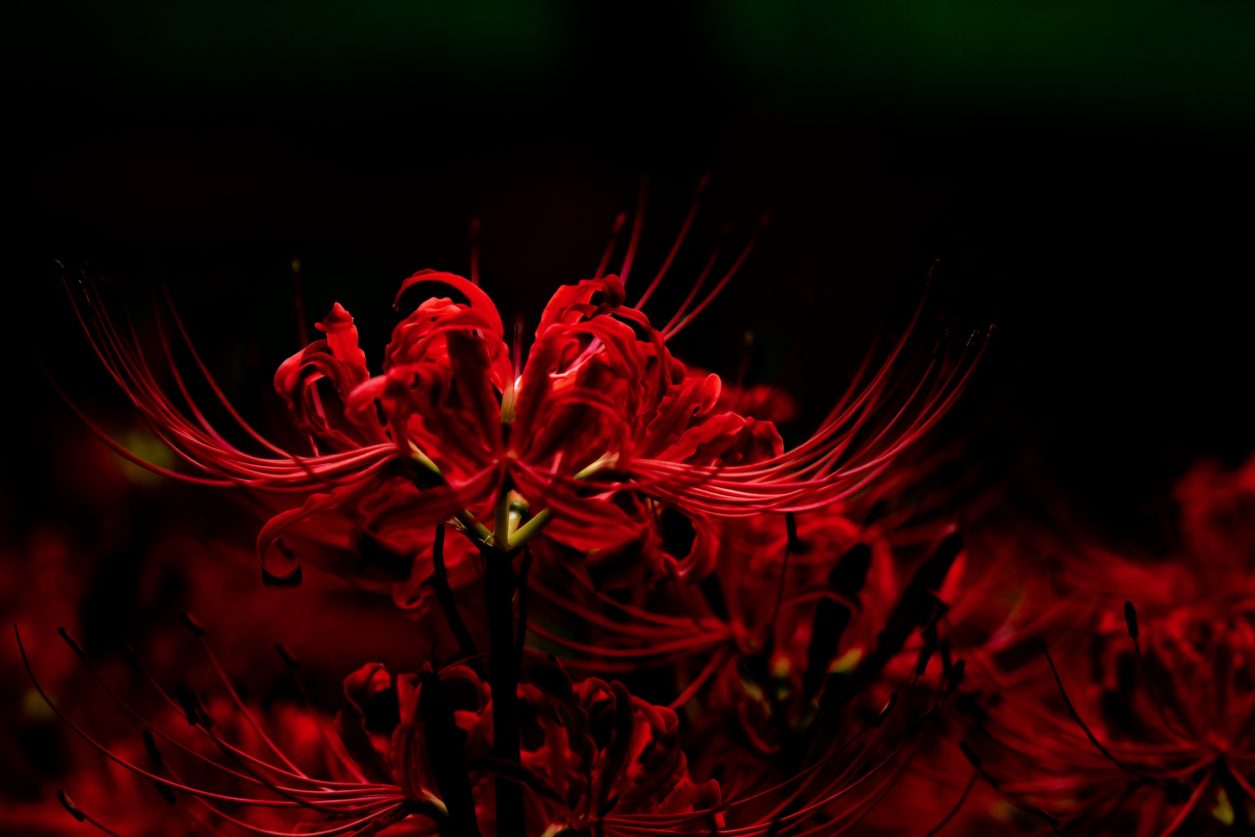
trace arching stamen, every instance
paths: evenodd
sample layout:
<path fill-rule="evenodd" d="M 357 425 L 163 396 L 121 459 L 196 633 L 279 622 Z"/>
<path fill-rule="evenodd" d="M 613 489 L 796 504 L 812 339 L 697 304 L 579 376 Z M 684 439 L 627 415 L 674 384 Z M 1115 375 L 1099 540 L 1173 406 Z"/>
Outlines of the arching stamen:
<path fill-rule="evenodd" d="M 1123 771 L 1140 779 L 1149 779 L 1150 777 L 1132 767 L 1117 757 L 1102 743 L 1083 719 L 1068 694 L 1048 647 L 1043 644 L 1042 649 L 1061 697 L 1069 713 L 1091 743 L 1108 761 Z"/>
<path fill-rule="evenodd" d="M 649 186 L 649 178 L 642 178 L 638 196 L 636 209 L 628 244 L 620 269 L 619 277 L 625 288 L 638 250 L 642 231 Z"/>
<path fill-rule="evenodd" d="M 20 656 L 32 685 L 51 710 L 77 735 L 102 756 L 137 776 L 147 779 L 165 790 L 183 792 L 216 816 L 252 833 L 285 837 L 346 834 L 374 824 L 396 821 L 398 812 L 438 815 L 438 811 L 406 800 L 397 786 L 328 782 L 321 788 L 283 788 L 250 769 L 251 778 L 190 751 L 208 765 L 218 767 L 224 774 L 267 789 L 282 798 L 276 799 L 216 792 L 193 786 L 184 781 L 160 755 L 154 734 L 169 738 L 144 721 L 144 744 L 158 768 L 170 773 L 169 778 L 142 767 L 120 756 L 101 743 L 68 717 L 50 697 L 34 673 L 18 627 L 13 625 Z M 281 831 L 261 828 L 231 815 L 219 807 L 218 803 L 273 809 L 314 810 L 336 819 L 354 818 L 324 830 Z M 222 748 L 278 775 L 297 776 L 260 760 L 230 744 L 214 733 L 196 695 L 187 689 L 183 708 L 190 722 Z M 61 802 L 79 821 L 87 821 L 109 833 L 114 833 L 89 817 L 66 797 Z M 78 656 L 83 651 L 66 631 L 61 636 Z M 163 696 L 177 709 L 178 705 L 163 692 Z M 300 773 L 300 778 L 307 782 L 314 782 Z M 134 716 L 134 710 L 124 706 Z"/>
<path fill-rule="evenodd" d="M 229 696 L 248 724 L 272 753 L 290 770 L 303 778 L 309 778 L 282 751 L 264 729 L 252 711 L 242 700 L 222 665 L 206 639 L 203 628 L 198 628 L 199 624 L 191 614 L 187 614 L 194 626 L 193 631 L 206 656 Z"/>
<path fill-rule="evenodd" d="M 149 747 L 148 737 L 155 735 L 188 755 L 225 774 L 242 781 L 258 785 L 271 786 L 252 776 L 243 774 L 191 748 L 167 734 L 141 715 L 114 690 L 88 661 L 85 653 L 80 645 L 64 627 L 58 627 L 57 633 L 73 652 L 88 673 L 117 706 L 143 728 L 146 746 L 152 753 L 156 745 L 154 740 Z M 167 697 L 167 703 L 173 708 L 182 711 L 175 701 Z M 170 792 L 170 788 L 160 784 L 156 785 L 163 794 Z M 134 660 L 142 675 L 147 673 L 143 668 Z"/>
<path fill-rule="evenodd" d="M 236 409 L 229 398 L 219 385 L 216 379 L 198 352 L 167 288 L 162 288 L 172 320 L 197 368 L 201 373 L 212 392 L 229 414 L 249 436 L 270 451 L 283 456 L 289 455 L 287 451 L 271 442 L 248 423 Z"/>
<path fill-rule="evenodd" d="M 597 279 L 602 278 L 605 274 L 615 247 L 627 217 L 625 213 L 620 212 L 616 215 L 612 225 L 611 234 L 593 277 Z"/>
<path fill-rule="evenodd" d="M 315 487 L 326 487 L 362 479 L 385 465 L 393 454 L 393 446 L 383 443 L 335 454 L 305 458 L 294 455 L 268 441 L 242 419 L 208 372 L 171 305 L 174 320 L 212 390 L 235 421 L 277 458 L 258 457 L 241 451 L 200 422 L 202 417 L 189 422 L 157 384 L 132 331 L 132 340 L 123 339 L 106 310 L 98 306 L 91 292 L 84 290 L 82 303 L 66 282 L 71 305 L 88 342 L 110 376 L 136 408 L 157 438 L 204 476 L 176 472 L 150 462 L 127 450 L 81 411 L 53 381 L 54 388 L 93 433 L 118 454 L 148 470 L 186 482 L 222 487 L 241 486 L 276 492 L 304 492 Z M 82 305 L 89 306 L 94 314 L 89 318 Z"/>
<path fill-rule="evenodd" d="M 1060 820 L 1037 806 L 1025 801 L 1017 795 L 1009 792 L 989 770 L 966 740 L 958 742 L 958 748 L 973 768 L 987 784 L 1018 808 L 1039 818 L 1053 831 L 1060 834 Z"/>
<path fill-rule="evenodd" d="M 668 704 L 669 709 L 676 711 L 693 699 L 707 681 L 718 672 L 728 660 L 732 653 L 730 647 L 725 647 L 712 655 L 710 659 L 677 697 Z"/>
<path fill-rule="evenodd" d="M 203 761 L 236 778 L 264 786 L 273 791 L 292 799 L 291 794 L 332 797 L 364 793 L 392 792 L 396 786 L 370 782 L 355 769 L 349 771 L 355 774 L 356 781 L 346 782 L 318 779 L 288 771 L 264 761 L 234 746 L 212 733 L 206 724 L 197 723 L 194 728 L 239 763 L 243 760 L 250 775 L 243 775 L 200 754 L 192 753 Z M 190 702 L 196 715 L 204 715 L 198 697 L 188 689 L 184 700 L 177 699 L 161 686 L 140 660 L 133 647 L 126 643 L 124 648 L 128 662 L 139 676 L 143 678 L 172 710 L 186 717 Z M 268 778 L 257 773 L 252 767 L 257 767 L 285 780 L 297 782 L 301 787 L 278 786 Z M 163 734 L 164 739 L 186 750 L 180 743 Z M 308 692 L 302 692 L 309 707 Z M 281 652 L 285 659 L 292 659 L 285 651 Z M 303 681 L 297 676 L 298 684 L 303 688 Z M 208 722 L 212 719 L 205 717 L 200 719 Z M 148 727 L 161 734 L 148 723 Z"/>
<path fill-rule="evenodd" d="M 633 307 L 637 309 L 642 309 L 662 282 L 672 266 L 691 228 L 699 210 L 701 198 L 709 179 L 708 175 L 703 175 L 699 180 L 696 187 L 693 200 L 683 222 L 671 247 L 660 268 L 649 285 Z"/>
<path fill-rule="evenodd" d="M 949 823 L 953 821 L 966 803 L 980 775 L 974 768 L 969 779 L 955 803 L 940 821 L 928 831 L 926 837 L 935 837 L 943 831 Z"/>
<path fill-rule="evenodd" d="M 669 341 L 698 316 L 719 294 L 741 269 L 756 245 L 759 236 L 768 223 L 769 216 L 764 214 L 747 242 L 729 269 L 705 298 L 690 313 L 683 313 L 683 306 L 678 310 L 670 323 L 662 329 L 665 340 Z"/>
<path fill-rule="evenodd" d="M 472 217 L 468 225 L 469 253 L 469 281 L 476 286 L 480 286 L 480 243 L 481 219 L 477 216 Z"/>
<path fill-rule="evenodd" d="M 1170 837 L 1175 834 L 1197 807 L 1203 798 L 1206 791 L 1213 783 L 1209 780 L 1199 781 L 1191 795 L 1182 806 L 1180 810 L 1170 823 L 1161 833 L 1161 837 Z M 1233 804 L 1240 804 L 1240 800 L 1235 800 Z"/>
<path fill-rule="evenodd" d="M 678 323 L 713 271 L 721 252 L 717 246 L 710 254 L 686 296 L 670 319 L 659 331 L 665 338 L 668 329 Z"/>

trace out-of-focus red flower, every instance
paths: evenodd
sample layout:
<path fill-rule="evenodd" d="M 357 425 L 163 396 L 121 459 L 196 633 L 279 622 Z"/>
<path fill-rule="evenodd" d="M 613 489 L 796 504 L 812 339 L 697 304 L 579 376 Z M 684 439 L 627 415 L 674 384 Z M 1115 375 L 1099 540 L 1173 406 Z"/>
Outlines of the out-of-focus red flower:
<path fill-rule="evenodd" d="M 718 787 L 713 783 L 697 784 L 690 779 L 679 741 L 678 721 L 673 712 L 633 697 L 621 686 L 592 678 L 572 684 L 558 668 L 545 666 L 518 689 L 522 729 L 521 774 L 510 776 L 526 788 L 525 834 L 558 834 L 564 830 L 616 832 L 625 828 L 648 829 L 667 822 L 673 833 L 703 833 L 717 822 Z M 456 762 L 469 770 L 470 779 L 461 792 L 469 791 L 476 821 L 483 834 L 494 834 L 493 776 L 507 767 L 492 762 L 492 709 L 489 688 L 469 666 L 452 666 L 433 676 L 389 675 L 381 666 L 368 665 L 345 681 L 351 709 L 341 715 L 341 730 L 347 741 L 359 730 L 366 730 L 373 752 L 412 793 L 438 795 L 440 788 L 466 779 L 451 770 Z M 439 734 L 451 734 L 457 754 L 431 745 L 437 722 L 424 706 L 424 690 L 438 690 L 457 727 Z M 387 716 L 391 706 L 400 710 L 394 719 Z"/>
<path fill-rule="evenodd" d="M 75 689 L 53 693 L 33 671 L 20 632 L 18 646 L 29 669 L 35 693 L 82 741 L 60 747 L 65 761 L 56 780 L 46 779 L 38 799 L 0 811 L 0 831 L 33 835 L 118 833 L 144 835 L 191 833 L 223 833 L 240 824 L 240 811 L 261 802 L 247 819 L 251 826 L 281 834 L 303 820 L 303 798 L 333 809 L 342 804 L 347 814 L 357 810 L 351 793 L 327 792 L 332 788 L 345 788 L 342 761 L 329 745 L 330 722 L 312 709 L 283 700 L 264 706 L 246 704 L 225 678 L 215 657 L 205 682 L 219 687 L 213 694 L 178 681 L 169 686 L 134 661 L 140 672 L 134 688 L 125 686 L 116 666 L 93 663 L 69 633 L 62 636 L 77 657 L 82 679 Z M 34 664 L 41 673 L 49 655 L 41 650 Z M 314 765 L 328 776 L 321 782 L 310 779 Z"/>
<path fill-rule="evenodd" d="M 1002 704 L 992 708 L 984 731 L 994 743 L 977 751 L 993 782 L 1011 801 L 1068 823 L 1103 824 L 1114 833 L 1173 833 L 1185 824 L 1249 822 L 1255 809 L 1251 774 L 1255 750 L 1255 613 L 1226 610 L 1213 600 L 1176 605 L 1166 600 L 1124 614 L 1114 608 L 1103 613 L 1086 640 L 1060 647 L 1043 664 L 1050 677 L 1002 696 Z"/>
<path fill-rule="evenodd" d="M 860 825 L 862 832 L 871 835 L 921 835 L 1028 834 L 1042 832 L 1042 822 L 1015 806 L 982 779 L 954 741 L 943 737 L 921 740 L 907 768 L 897 774 L 893 784 L 880 803 L 870 810 Z"/>
<path fill-rule="evenodd" d="M 1065 583 L 1077 607 L 1071 611 L 1073 623 L 1054 626 L 1050 650 L 1035 661 L 1036 678 L 1020 679 L 989 706 L 973 740 L 972 757 L 985 777 L 1012 802 L 1037 815 L 1104 833 L 1170 834 L 1190 829 L 1250 828 L 1255 822 L 1255 605 L 1248 523 L 1238 510 L 1250 499 L 1245 470 L 1229 476 L 1205 467 L 1191 472 L 1178 488 L 1186 552 L 1166 558 L 1141 557 L 1136 560 L 1082 544 L 1085 559 L 1068 562 Z"/>
<path fill-rule="evenodd" d="M 711 690 L 702 701 L 703 706 L 726 714 L 722 724 L 734 719 L 750 745 L 764 754 L 776 750 L 788 737 L 802 734 L 811 725 L 825 691 L 856 670 L 872 649 L 900 590 L 889 547 L 877 532 L 855 525 L 836 507 L 799 515 L 792 539 L 783 520 L 742 522 L 728 528 L 721 551 L 717 579 L 731 639 L 723 665 L 712 677 Z M 695 669 L 689 676 L 699 676 L 703 669 Z"/>
<path fill-rule="evenodd" d="M 525 834 L 552 835 L 563 831 L 617 833 L 707 833 L 721 822 L 718 785 L 690 779 L 674 713 L 631 696 L 621 685 L 592 679 L 573 684 L 558 667 L 543 665 L 518 690 L 521 724 L 521 760 L 517 766 L 495 760 L 490 687 L 469 666 L 457 665 L 419 675 L 392 675 L 380 663 L 360 667 L 344 681 L 344 707 L 333 721 L 296 708 L 262 714 L 241 700 L 222 674 L 225 693 L 207 697 L 186 687 L 160 693 L 169 703 L 148 717 L 118 698 L 119 714 L 132 734 L 105 737 L 68 719 L 89 746 L 121 770 L 108 773 L 107 782 L 71 777 L 69 813 L 117 829 L 147 832 L 154 829 L 236 827 L 267 834 L 350 833 L 387 829 L 396 834 L 495 834 L 494 782 L 501 776 L 525 789 Z M 10 821 L 43 821 L 32 811 L 14 812 Z M 167 802 L 183 800 L 179 810 L 170 809 Z"/>
<path fill-rule="evenodd" d="M 739 682 L 741 668 L 755 667 L 794 679 L 813 667 L 805 690 L 798 681 L 796 693 L 814 699 L 832 662 L 846 652 L 850 667 L 874 635 L 878 620 L 892 603 L 896 592 L 892 559 L 883 540 L 844 517 L 839 506 L 798 515 L 796 526 L 788 525 L 784 516 L 772 515 L 718 522 L 707 529 L 694 528 L 690 555 L 702 554 L 708 565 L 703 572 L 660 574 L 649 584 L 621 587 L 613 577 L 609 586 L 617 595 L 606 595 L 604 581 L 542 551 L 533 584 L 541 600 L 533 628 L 542 639 L 566 649 L 571 665 L 605 671 L 619 670 L 619 665 L 679 665 L 678 679 L 686 701 L 725 672 Z M 852 620 L 856 629 L 842 636 Z"/>
<path fill-rule="evenodd" d="M 1192 468 L 1176 486 L 1175 496 L 1180 508 L 1180 527 L 1187 551 L 1198 560 L 1200 572 L 1212 572 L 1214 567 L 1226 571 L 1248 569 L 1255 565 L 1255 455 L 1242 466 L 1230 472 L 1215 462 L 1203 462 Z"/>
<path fill-rule="evenodd" d="M 231 827 L 228 821 L 201 807 L 191 797 L 156 783 L 87 747 L 71 747 L 71 764 L 57 783 L 45 783 L 41 796 L 22 805 L 11 801 L 0 813 L 0 832 L 38 837 L 72 834 L 101 835 L 101 826 L 126 835 L 213 833 Z M 101 736 L 101 743 L 119 760 L 150 770 L 156 766 L 156 754 L 176 765 L 183 781 L 204 780 L 223 788 L 222 773 L 196 758 L 182 759 L 182 747 L 194 748 L 208 756 L 213 745 L 188 724 L 178 709 L 166 705 L 145 721 L 152 727 L 146 736 L 137 729 Z M 317 760 L 322 745 L 318 735 L 319 720 L 301 708 L 285 704 L 263 713 L 252 710 L 272 741 L 297 760 L 307 764 Z M 218 723 L 217 732 L 245 752 L 256 753 L 266 750 L 263 740 L 225 696 L 209 699 L 204 711 Z M 256 825 L 282 826 L 283 819 L 264 812 Z"/>
<path fill-rule="evenodd" d="M 533 587 L 539 595 L 530 629 L 574 667 L 605 673 L 648 669 L 675 685 L 671 705 L 685 717 L 695 772 L 718 778 L 731 800 L 754 798 L 736 813 L 749 822 L 770 822 L 775 818 L 805 810 L 841 823 L 856 820 L 871 808 L 909 762 L 933 696 L 925 693 L 886 724 L 885 709 L 914 689 L 918 669 L 937 648 L 918 640 L 919 632 L 935 624 L 937 594 L 959 552 L 953 537 L 900 576 L 883 530 L 850 521 L 843 506 L 799 514 L 793 527 L 782 515 L 723 522 L 718 528 L 718 560 L 712 575 L 702 581 L 674 576 L 650 588 L 604 592 L 568 562 L 539 561 Z M 814 782 L 792 782 L 812 774 Z M 951 659 L 942 668 L 951 677 Z"/>

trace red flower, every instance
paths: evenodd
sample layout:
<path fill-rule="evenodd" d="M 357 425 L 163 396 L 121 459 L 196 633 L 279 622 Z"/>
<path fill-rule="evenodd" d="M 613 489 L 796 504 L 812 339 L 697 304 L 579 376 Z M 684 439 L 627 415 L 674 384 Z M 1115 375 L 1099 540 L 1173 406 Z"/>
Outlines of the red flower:
<path fill-rule="evenodd" d="M 1051 675 L 1038 682 L 1036 692 L 1024 689 L 1003 696 L 1006 705 L 992 709 L 985 732 L 994 742 L 977 750 L 991 781 L 1014 802 L 1069 823 L 1104 823 L 1122 833 L 1135 825 L 1168 835 L 1187 823 L 1249 821 L 1248 809 L 1255 801 L 1251 772 L 1255 757 L 1255 612 L 1217 609 L 1215 601 L 1176 606 L 1164 602 L 1149 610 L 1106 611 L 1087 639 L 1066 650 L 1058 646 L 1042 665 Z"/>
<path fill-rule="evenodd" d="M 1180 508 L 1180 529 L 1187 551 L 1198 559 L 1200 571 L 1226 574 L 1248 568 L 1255 564 L 1255 455 L 1239 468 L 1229 472 L 1213 462 L 1202 462 L 1191 469 L 1176 487 L 1175 495 Z"/>
<path fill-rule="evenodd" d="M 709 299 L 659 331 L 639 309 L 626 304 L 622 282 L 610 275 L 559 288 L 541 317 L 524 363 L 520 346 L 508 349 L 500 316 L 481 288 L 453 274 L 422 271 L 403 282 L 397 301 L 413 289 L 441 286 L 460 298 L 430 296 L 396 326 L 384 356 L 382 374 L 370 377 L 350 314 L 337 304 L 319 327 L 324 336 L 281 365 L 275 382 L 313 448 L 309 455 L 282 450 L 232 414 L 267 453 L 249 454 L 226 440 L 198 409 L 172 362 L 171 375 L 188 406 L 182 410 L 162 388 L 135 340 L 123 336 L 103 310 L 93 304 L 83 324 L 111 374 L 158 434 L 194 472 L 156 471 L 200 483 L 306 495 L 304 506 L 280 513 L 264 528 L 258 543 L 271 580 L 294 580 L 298 569 L 287 539 L 307 540 L 351 555 L 361 533 L 411 561 L 414 532 L 454 518 L 475 539 L 499 549 L 514 549 L 545 526 L 547 536 L 583 551 L 619 546 L 657 530 L 661 507 L 670 507 L 695 520 L 820 508 L 863 488 L 942 415 L 964 383 L 971 366 L 933 362 L 916 385 L 900 388 L 892 373 L 905 344 L 899 342 L 878 372 L 859 377 L 809 440 L 785 453 L 773 424 L 719 409 L 721 385 L 716 375 L 692 374 L 671 355 L 666 343 Z M 223 396 L 197 358 L 216 394 Z"/>
<path fill-rule="evenodd" d="M 698 785 L 689 778 L 674 713 L 629 695 L 622 685 L 591 679 L 572 684 L 558 668 L 543 666 L 517 690 L 522 724 L 521 774 L 511 776 L 526 787 L 525 834 L 551 835 L 567 831 L 616 833 L 621 826 L 645 830 L 666 820 L 677 833 L 705 833 L 716 820 L 716 813 L 702 814 L 719 800 L 715 784 Z M 441 787 L 465 781 L 450 770 L 450 761 L 469 767 L 469 799 L 478 827 L 486 834 L 494 833 L 493 778 L 506 767 L 492 762 L 493 715 L 489 688 L 469 666 L 452 666 L 434 676 L 390 675 L 380 666 L 370 664 L 345 681 L 352 710 L 341 715 L 341 733 L 350 738 L 357 729 L 368 730 L 372 750 L 412 795 L 439 796 Z M 439 690 L 457 728 L 448 730 L 454 750 L 434 748 L 421 737 L 432 734 L 438 721 L 424 703 L 424 690 Z M 394 721 L 386 717 L 390 705 L 400 709 Z"/>
<path fill-rule="evenodd" d="M 1248 521 L 1233 512 L 1251 501 L 1246 470 L 1227 477 L 1209 468 L 1194 470 L 1179 486 L 1186 551 L 1169 559 L 1144 557 L 1138 561 L 1083 546 L 1081 560 L 1070 562 L 1065 576 L 1073 606 L 1071 624 L 1057 625 L 1052 650 L 1036 665 L 1037 678 L 1015 682 L 989 710 L 974 740 L 973 757 L 985 777 L 1015 803 L 1042 816 L 1117 832 L 1175 833 L 1180 829 L 1255 822 L 1255 603 Z"/>
<path fill-rule="evenodd" d="M 825 692 L 856 671 L 871 652 L 900 591 L 890 550 L 881 533 L 858 526 L 843 515 L 844 509 L 834 507 L 800 515 L 791 538 L 783 521 L 738 521 L 724 533 L 716 578 L 730 642 L 720 650 L 722 665 L 713 674 L 708 660 L 700 657 L 688 666 L 689 696 L 701 695 L 707 723 L 733 724 L 749 745 L 762 754 L 775 753 L 787 740 L 805 734 L 815 719 Z M 859 702 L 877 712 L 889 696 L 885 693 L 857 695 Z M 688 612 L 719 616 L 699 595 L 690 598 Z M 694 688 L 703 676 L 711 676 L 709 692 L 702 694 Z"/>
<path fill-rule="evenodd" d="M 260 834 L 357 834 L 386 829 L 398 834 L 496 834 L 494 784 L 502 777 L 525 788 L 525 831 L 528 835 L 555 835 L 563 832 L 616 834 L 707 833 L 720 822 L 718 786 L 690 779 L 674 713 L 629 695 L 621 685 L 591 679 L 574 684 L 555 666 L 538 666 L 533 679 L 517 687 L 521 718 L 521 761 L 516 767 L 494 759 L 492 702 L 489 688 L 469 666 L 457 665 L 420 675 L 393 676 L 380 664 L 365 665 L 344 680 L 345 705 L 332 726 L 308 710 L 271 713 L 279 728 L 266 729 L 256 711 L 241 700 L 215 661 L 226 695 L 206 697 L 185 688 L 166 694 L 167 708 L 150 718 L 121 703 L 145 744 L 135 749 L 125 739 L 107 745 L 67 717 L 35 680 L 41 695 L 93 749 L 130 774 L 153 785 L 170 800 L 189 799 L 194 803 L 173 814 L 157 798 L 126 797 L 122 808 L 105 796 L 87 792 L 64 805 L 74 817 L 110 827 L 110 816 L 135 827 L 186 818 L 212 829 L 230 825 Z"/>
<path fill-rule="evenodd" d="M 207 697 L 183 684 L 169 690 L 145 671 L 143 676 L 158 702 L 156 711 L 143 711 L 120 695 L 101 672 L 91 668 L 76 641 L 63 632 L 63 639 L 88 667 L 103 701 L 76 700 L 76 705 L 102 703 L 124 722 L 123 733 L 106 736 L 75 720 L 47 692 L 34 673 L 19 634 L 18 647 L 34 687 L 51 709 L 110 766 L 116 791 L 102 794 L 98 785 L 99 759 L 66 792 L 58 794 L 68 814 L 109 834 L 112 827 L 168 833 L 178 825 L 205 833 L 236 827 L 255 833 L 282 835 L 308 833 L 304 825 L 312 821 L 330 824 L 323 834 L 348 834 L 373 825 L 381 828 L 433 809 L 431 800 L 410 800 L 396 785 L 369 781 L 327 734 L 325 721 L 309 708 L 274 706 L 265 714 L 244 702 L 228 681 L 221 663 L 210 653 L 211 668 L 224 689 Z M 128 773 L 147 789 L 124 781 Z"/>

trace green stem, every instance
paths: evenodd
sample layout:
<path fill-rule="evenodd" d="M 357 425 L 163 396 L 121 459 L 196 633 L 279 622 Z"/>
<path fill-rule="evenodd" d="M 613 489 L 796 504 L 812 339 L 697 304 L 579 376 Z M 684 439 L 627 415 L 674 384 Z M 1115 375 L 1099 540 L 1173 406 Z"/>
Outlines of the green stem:
<path fill-rule="evenodd" d="M 509 539 L 509 549 L 513 551 L 522 547 L 536 534 L 544 528 L 550 521 L 553 513 L 548 509 L 544 509 L 536 514 L 514 532 Z"/>
<path fill-rule="evenodd" d="M 546 507 L 534 515 L 509 536 L 508 547 L 512 552 L 522 548 L 529 540 L 546 526 L 552 520 L 552 511 Z M 577 480 L 584 480 L 594 475 L 605 468 L 613 466 L 619 460 L 616 454 L 606 454 L 575 474 L 573 478 Z"/>
<path fill-rule="evenodd" d="M 476 519 L 472 513 L 465 509 L 457 513 L 456 520 L 461 524 L 468 535 L 479 545 L 487 545 L 491 543 L 492 537 L 492 533 L 481 523 Z"/>

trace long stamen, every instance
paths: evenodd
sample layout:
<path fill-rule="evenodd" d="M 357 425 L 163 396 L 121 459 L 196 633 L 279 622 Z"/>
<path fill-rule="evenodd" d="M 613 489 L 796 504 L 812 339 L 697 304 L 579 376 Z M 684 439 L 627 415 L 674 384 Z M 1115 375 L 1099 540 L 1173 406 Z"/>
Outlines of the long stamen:
<path fill-rule="evenodd" d="M 171 791 L 186 793 L 212 814 L 249 832 L 279 837 L 346 834 L 382 821 L 396 821 L 396 815 L 423 812 L 438 816 L 438 811 L 418 803 L 406 803 L 397 786 L 333 782 L 318 783 L 299 771 L 293 773 L 261 760 L 230 744 L 213 730 L 196 697 L 189 691 L 184 707 L 189 721 L 202 733 L 207 735 L 225 752 L 237 757 L 252 776 L 240 773 L 186 748 L 140 717 L 146 748 L 157 766 L 169 773 L 169 778 L 140 766 L 114 753 L 67 716 L 48 694 L 34 673 L 18 628 L 14 624 L 14 634 L 23 665 L 35 690 L 50 708 L 77 735 L 104 757 L 136 775 L 150 780 L 167 794 Z M 197 787 L 185 782 L 162 757 L 156 746 L 155 736 L 160 736 L 227 776 L 264 788 L 278 795 L 280 799 L 224 793 Z M 323 830 L 282 831 L 258 827 L 221 809 L 218 803 L 270 809 L 306 809 L 320 812 L 329 817 L 351 820 Z M 250 763 L 278 775 L 297 778 L 315 787 L 282 787 L 251 768 Z M 101 823 L 91 818 L 62 794 L 62 804 L 78 819 L 89 822 L 106 833 L 114 833 Z M 83 659 L 82 650 L 68 632 L 60 631 L 62 637 L 79 658 Z M 115 700 L 121 700 L 93 671 L 93 676 Z M 123 710 L 133 717 L 139 717 L 131 707 L 123 703 Z M 162 691 L 162 696 L 176 708 L 177 704 Z"/>
<path fill-rule="evenodd" d="M 1067 710 L 1091 743 L 1104 757 L 1114 765 L 1130 775 L 1143 779 L 1149 778 L 1117 757 L 1102 743 L 1083 719 L 1068 694 L 1049 649 L 1043 645 L 1044 654 L 1061 697 Z"/>
<path fill-rule="evenodd" d="M 172 471 L 133 454 L 90 419 L 57 386 L 57 391 L 93 433 L 120 455 L 153 472 L 187 482 L 223 487 L 240 486 L 276 492 L 301 492 L 362 479 L 387 463 L 393 453 L 391 444 L 382 443 L 340 453 L 309 457 L 297 456 L 272 443 L 248 424 L 233 406 L 196 351 L 171 301 L 167 299 L 175 324 L 210 389 L 239 427 L 275 457 L 250 455 L 229 443 L 211 426 L 198 406 L 190 407 L 193 419 L 189 420 L 162 391 L 144 357 L 133 329 L 130 341 L 123 338 L 108 313 L 87 290 L 82 303 L 65 282 L 73 310 L 94 353 L 158 438 L 203 476 Z M 184 384 L 179 390 L 190 399 L 190 392 Z M 84 304 L 92 311 L 90 318 L 84 310 Z"/>
<path fill-rule="evenodd" d="M 961 752 L 972 767 L 988 785 L 1001 794 L 1013 804 L 1025 811 L 1041 819 L 1053 832 L 1060 833 L 1061 824 L 1058 818 L 1006 789 L 1003 785 L 988 769 L 979 756 L 967 741 L 961 741 L 957 744 Z"/>
<path fill-rule="evenodd" d="M 627 248 L 620 268 L 619 277 L 622 284 L 626 286 L 637 252 L 643 228 L 645 209 L 647 202 L 649 183 L 648 178 L 643 178 L 641 183 L 637 201 L 637 205 Z"/>
<path fill-rule="evenodd" d="M 469 254 L 469 278 L 471 283 L 476 286 L 480 286 L 480 241 L 481 221 L 479 217 L 473 217 L 468 224 Z"/>
<path fill-rule="evenodd" d="M 974 789 L 980 774 L 974 768 L 969 779 L 955 803 L 938 823 L 929 830 L 926 837 L 935 837 L 943 831 L 954 819 L 960 812 Z"/>
<path fill-rule="evenodd" d="M 626 214 L 621 212 L 616 215 L 612 225 L 611 234 L 593 277 L 597 280 L 605 275 L 620 234 L 626 222 Z"/>
<path fill-rule="evenodd" d="M 699 210 L 701 197 L 708 182 L 708 176 L 703 175 L 696 186 L 693 200 L 683 222 L 669 251 L 658 271 L 649 285 L 633 307 L 637 309 L 642 309 L 662 282 L 672 266 L 691 228 Z"/>
<path fill-rule="evenodd" d="M 674 324 L 670 324 L 662 330 L 666 340 L 670 340 L 699 315 L 720 293 L 741 269 L 756 245 L 759 236 L 768 223 L 768 217 L 765 213 L 760 219 L 759 223 L 749 239 L 728 270 L 711 291 L 690 313 L 683 314 L 683 308 L 677 312 L 673 320 Z"/>

